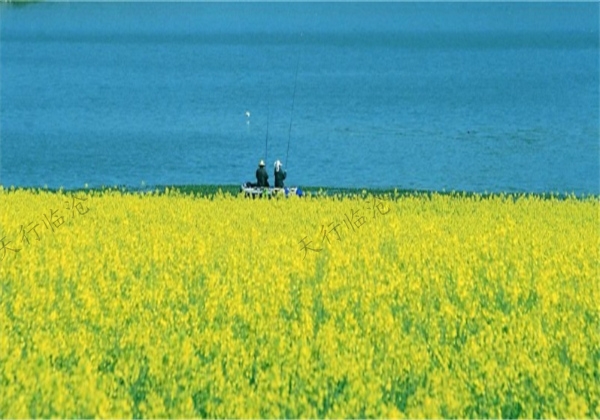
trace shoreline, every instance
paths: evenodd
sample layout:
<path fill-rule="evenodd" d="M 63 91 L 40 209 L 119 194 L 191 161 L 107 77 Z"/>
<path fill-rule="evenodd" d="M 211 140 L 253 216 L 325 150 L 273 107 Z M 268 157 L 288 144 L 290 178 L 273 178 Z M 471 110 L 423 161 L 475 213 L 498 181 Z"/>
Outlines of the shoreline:
<path fill-rule="evenodd" d="M 409 189 L 397 188 L 361 188 L 310 186 L 301 188 L 305 195 L 315 197 L 353 197 L 370 195 L 375 196 L 381 196 L 395 199 L 408 196 L 430 197 L 436 195 L 487 198 L 502 197 L 515 199 L 526 197 L 534 197 L 542 199 L 555 199 L 564 200 L 570 198 L 582 200 L 591 198 L 600 199 L 600 194 L 584 194 L 549 192 L 480 192 L 456 190 L 446 191 Z M 240 185 L 223 184 L 158 185 L 139 187 L 133 187 L 121 185 L 75 188 L 63 188 L 6 186 L 0 185 L 0 192 L 24 191 L 39 192 L 65 192 L 69 193 L 118 191 L 129 194 L 140 193 L 144 194 L 149 193 L 160 195 L 176 192 L 185 195 L 192 195 L 202 197 L 212 197 L 218 194 L 229 194 L 235 196 L 241 193 Z"/>

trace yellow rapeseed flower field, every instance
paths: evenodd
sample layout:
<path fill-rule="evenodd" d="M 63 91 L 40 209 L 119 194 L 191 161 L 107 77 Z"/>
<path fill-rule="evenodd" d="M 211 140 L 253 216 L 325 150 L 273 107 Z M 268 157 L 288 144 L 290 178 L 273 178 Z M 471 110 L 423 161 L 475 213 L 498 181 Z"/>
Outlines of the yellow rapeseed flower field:
<path fill-rule="evenodd" d="M 600 232 L 598 199 L 446 195 L 323 197 L 253 200 L 226 194 L 207 198 L 177 193 L 129 193 L 117 190 L 74 193 L 0 189 L 0 416 L 4 418 L 45 417 L 155 418 L 226 417 L 240 418 L 325 417 L 521 417 L 600 418 Z"/>

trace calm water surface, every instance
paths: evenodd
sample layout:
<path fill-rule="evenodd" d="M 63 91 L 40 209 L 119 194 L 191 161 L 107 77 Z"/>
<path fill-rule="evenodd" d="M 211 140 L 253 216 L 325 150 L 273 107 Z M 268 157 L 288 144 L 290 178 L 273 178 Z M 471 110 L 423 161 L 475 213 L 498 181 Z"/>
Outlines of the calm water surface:
<path fill-rule="evenodd" d="M 275 158 L 288 164 L 288 185 L 347 187 L 389 187 L 445 190 L 600 193 L 599 144 L 599 5 L 595 3 L 249 3 L 43 3 L 19 7 L 0 5 L 0 183 L 4 185 L 64 187 L 157 184 L 236 184 L 252 179 L 258 160 L 266 158 L 271 172 Z"/>

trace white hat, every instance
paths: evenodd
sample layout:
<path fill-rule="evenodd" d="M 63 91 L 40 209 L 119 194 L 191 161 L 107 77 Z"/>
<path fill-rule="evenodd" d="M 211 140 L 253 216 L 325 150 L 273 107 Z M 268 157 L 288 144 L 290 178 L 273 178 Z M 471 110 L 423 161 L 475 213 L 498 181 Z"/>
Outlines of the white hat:
<path fill-rule="evenodd" d="M 282 165 L 283 164 L 279 161 L 281 160 L 276 160 L 274 163 L 274 168 L 278 171 Z"/>
<path fill-rule="evenodd" d="M 259 166 L 265 166 L 264 160 L 261 159 L 259 163 Z"/>

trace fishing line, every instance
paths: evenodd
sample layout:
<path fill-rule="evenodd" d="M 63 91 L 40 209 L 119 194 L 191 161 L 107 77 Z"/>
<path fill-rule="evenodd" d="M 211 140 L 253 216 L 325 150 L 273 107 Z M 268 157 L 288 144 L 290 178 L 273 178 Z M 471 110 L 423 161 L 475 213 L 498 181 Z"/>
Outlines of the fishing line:
<path fill-rule="evenodd" d="M 296 68 L 294 85 L 293 94 L 292 105 L 290 117 L 290 121 L 288 133 L 288 142 L 286 155 L 285 166 L 286 171 L 288 168 L 287 164 L 288 162 L 289 150 L 290 144 L 291 132 L 293 117 L 294 108 L 295 100 L 295 96 L 297 83 L 297 79 L 299 66 L 299 61 L 300 55 L 298 55 Z"/>

